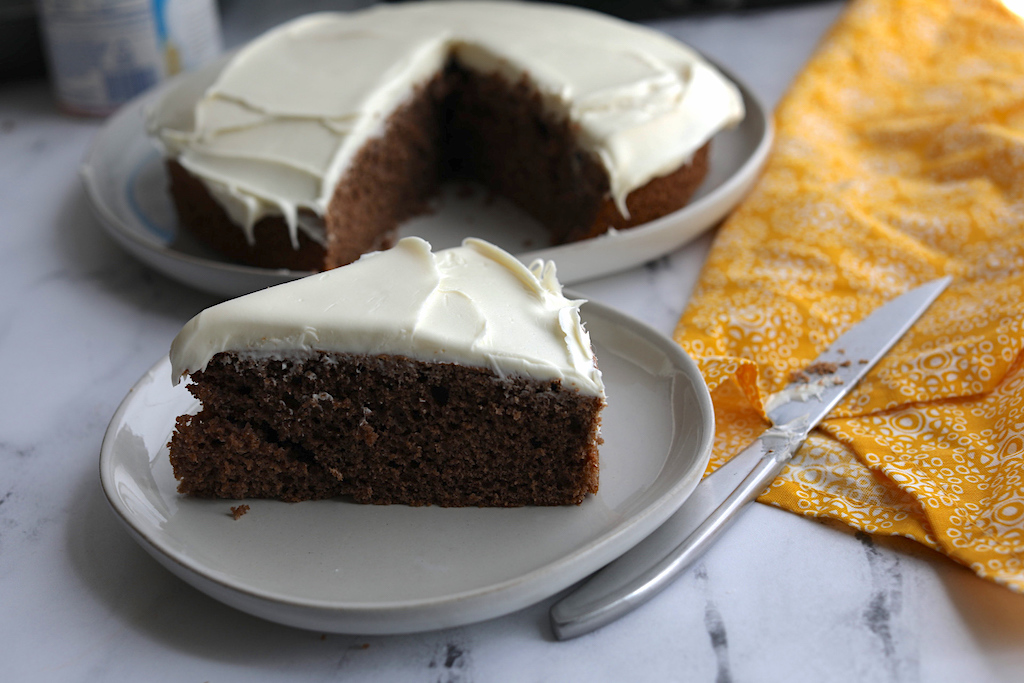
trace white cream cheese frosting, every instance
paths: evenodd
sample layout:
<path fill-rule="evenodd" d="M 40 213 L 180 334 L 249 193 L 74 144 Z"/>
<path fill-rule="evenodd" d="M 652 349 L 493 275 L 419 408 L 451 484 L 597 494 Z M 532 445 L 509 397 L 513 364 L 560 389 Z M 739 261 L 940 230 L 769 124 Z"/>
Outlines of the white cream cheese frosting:
<path fill-rule="evenodd" d="M 389 115 L 409 97 L 414 87 L 431 79 L 451 57 L 467 68 L 484 73 L 500 73 L 514 80 L 526 75 L 538 89 L 547 107 L 574 123 L 581 146 L 599 159 L 608 174 L 612 197 L 625 216 L 625 199 L 632 191 L 686 163 L 715 134 L 743 118 L 742 97 L 736 87 L 692 50 L 664 34 L 590 11 L 552 5 L 509 2 L 420 2 L 397 5 L 382 5 L 358 12 L 313 14 L 282 25 L 245 46 L 230 59 L 170 91 L 150 113 L 148 126 L 169 155 L 202 181 L 251 239 L 254 222 L 267 215 L 284 215 L 295 243 L 297 229 L 322 241 L 322 227 L 300 218 L 301 209 L 323 217 L 335 186 L 367 139 L 380 134 Z"/>
<path fill-rule="evenodd" d="M 543 380 L 558 380 L 586 395 L 605 395 L 602 380 L 579 311 L 582 301 L 566 299 L 556 278 L 554 263 L 537 260 L 529 269 L 508 253 L 482 240 L 467 239 L 462 246 L 433 253 L 427 241 L 409 236 L 387 251 L 369 253 L 347 266 L 262 290 L 213 306 L 191 319 L 173 341 L 170 353 L 173 380 L 176 384 L 183 374 L 203 370 L 214 355 L 224 351 L 260 357 L 301 358 L 321 351 L 362 354 L 397 354 L 424 361 L 450 362 L 488 368 L 500 376 L 523 376 Z"/>

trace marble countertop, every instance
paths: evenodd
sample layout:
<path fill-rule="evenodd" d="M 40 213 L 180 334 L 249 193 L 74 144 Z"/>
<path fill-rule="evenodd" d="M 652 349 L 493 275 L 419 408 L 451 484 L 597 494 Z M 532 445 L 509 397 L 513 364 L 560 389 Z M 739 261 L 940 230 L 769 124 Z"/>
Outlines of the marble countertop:
<path fill-rule="evenodd" d="M 223 681 L 321 680 L 372 681 L 708 681 L 1024 681 L 1024 598 L 975 577 L 971 572 L 909 541 L 872 537 L 756 504 L 718 544 L 668 590 L 643 608 L 600 631 L 569 642 L 555 642 L 546 622 L 550 599 L 511 615 L 471 626 L 405 636 L 326 635 L 269 623 L 222 605 L 172 576 L 133 541 L 112 514 L 98 485 L 98 451 L 107 422 L 131 385 L 160 357 L 184 321 L 216 299 L 169 280 L 136 261 L 107 238 L 91 213 L 76 170 L 101 121 L 68 117 L 56 110 L 46 83 L 0 84 L 0 358 L 4 359 L 0 417 L 0 679 L 12 681 Z M 698 48 L 741 76 L 772 107 L 843 5 L 829 2 L 734 14 L 679 18 L 654 23 Z M 651 264 L 574 286 L 589 297 L 628 311 L 669 334 L 689 295 L 710 242 L 710 234 Z M 230 46 L 287 17 L 275 2 L 225 4 L 224 35 Z"/>

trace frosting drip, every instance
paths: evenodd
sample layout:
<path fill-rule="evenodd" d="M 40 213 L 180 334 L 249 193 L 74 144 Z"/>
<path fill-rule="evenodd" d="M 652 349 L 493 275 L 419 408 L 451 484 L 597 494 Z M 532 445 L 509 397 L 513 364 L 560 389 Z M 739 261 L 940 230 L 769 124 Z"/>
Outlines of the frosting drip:
<path fill-rule="evenodd" d="M 612 197 L 625 215 L 625 198 L 634 190 L 688 162 L 715 133 L 740 121 L 744 112 L 739 91 L 693 51 L 661 33 L 592 12 L 572 8 L 504 2 L 425 2 L 380 6 L 351 14 L 321 13 L 294 20 L 256 39 L 224 64 L 213 66 L 199 84 L 171 90 L 150 114 L 149 126 L 169 154 L 201 180 L 250 238 L 254 222 L 266 215 L 284 215 L 297 242 L 296 229 L 323 240 L 316 226 L 298 220 L 300 209 L 323 216 L 337 183 L 365 140 L 382 133 L 385 121 L 417 84 L 426 83 L 450 58 L 477 72 L 501 74 L 514 81 L 526 74 L 541 93 L 547 107 L 576 124 L 581 146 L 599 159 L 608 174 Z"/>
<path fill-rule="evenodd" d="M 506 252 L 482 240 L 467 239 L 463 246 L 434 253 L 423 239 L 404 238 L 391 250 L 367 254 L 352 264 L 231 300 L 207 309 L 188 322 L 172 343 L 170 357 L 175 384 L 183 374 L 199 371 L 219 352 L 291 357 L 309 355 L 319 351 L 364 354 L 397 354 L 424 361 L 452 362 L 489 368 L 501 376 L 518 375 L 544 380 L 557 379 L 587 395 L 603 395 L 603 384 L 592 353 L 589 336 L 579 317 L 580 301 L 564 298 L 552 262 L 536 261 L 529 269 Z"/>

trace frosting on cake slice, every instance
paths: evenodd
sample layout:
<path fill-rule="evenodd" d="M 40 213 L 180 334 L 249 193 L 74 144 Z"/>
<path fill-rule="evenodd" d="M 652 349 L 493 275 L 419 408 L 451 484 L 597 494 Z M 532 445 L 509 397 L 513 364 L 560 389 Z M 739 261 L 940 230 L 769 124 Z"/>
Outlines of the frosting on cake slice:
<path fill-rule="evenodd" d="M 428 242 L 411 236 L 387 251 L 369 253 L 350 265 L 226 301 L 203 311 L 186 324 L 172 344 L 170 356 L 175 384 L 183 374 L 204 370 L 216 354 L 229 351 L 244 357 L 295 359 L 323 352 L 404 356 L 418 361 L 454 363 L 490 369 L 501 377 L 518 376 L 541 380 L 561 380 L 563 386 L 588 396 L 604 396 L 604 387 L 579 310 L 582 301 L 566 299 L 556 278 L 554 263 L 537 261 L 529 269 L 508 253 L 482 240 L 467 239 L 462 246 L 433 253 Z"/>

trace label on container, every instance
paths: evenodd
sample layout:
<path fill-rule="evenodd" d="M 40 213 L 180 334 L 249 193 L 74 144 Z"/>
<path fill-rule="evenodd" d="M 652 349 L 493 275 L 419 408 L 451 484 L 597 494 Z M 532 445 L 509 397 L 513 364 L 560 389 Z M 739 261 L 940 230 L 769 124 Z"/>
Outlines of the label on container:
<path fill-rule="evenodd" d="M 219 25 L 213 0 L 40 0 L 40 15 L 48 48 L 51 77 L 58 98 L 63 107 L 75 113 L 102 115 L 110 113 L 135 96 L 177 72 L 195 68 L 215 57 L 221 50 Z"/>

